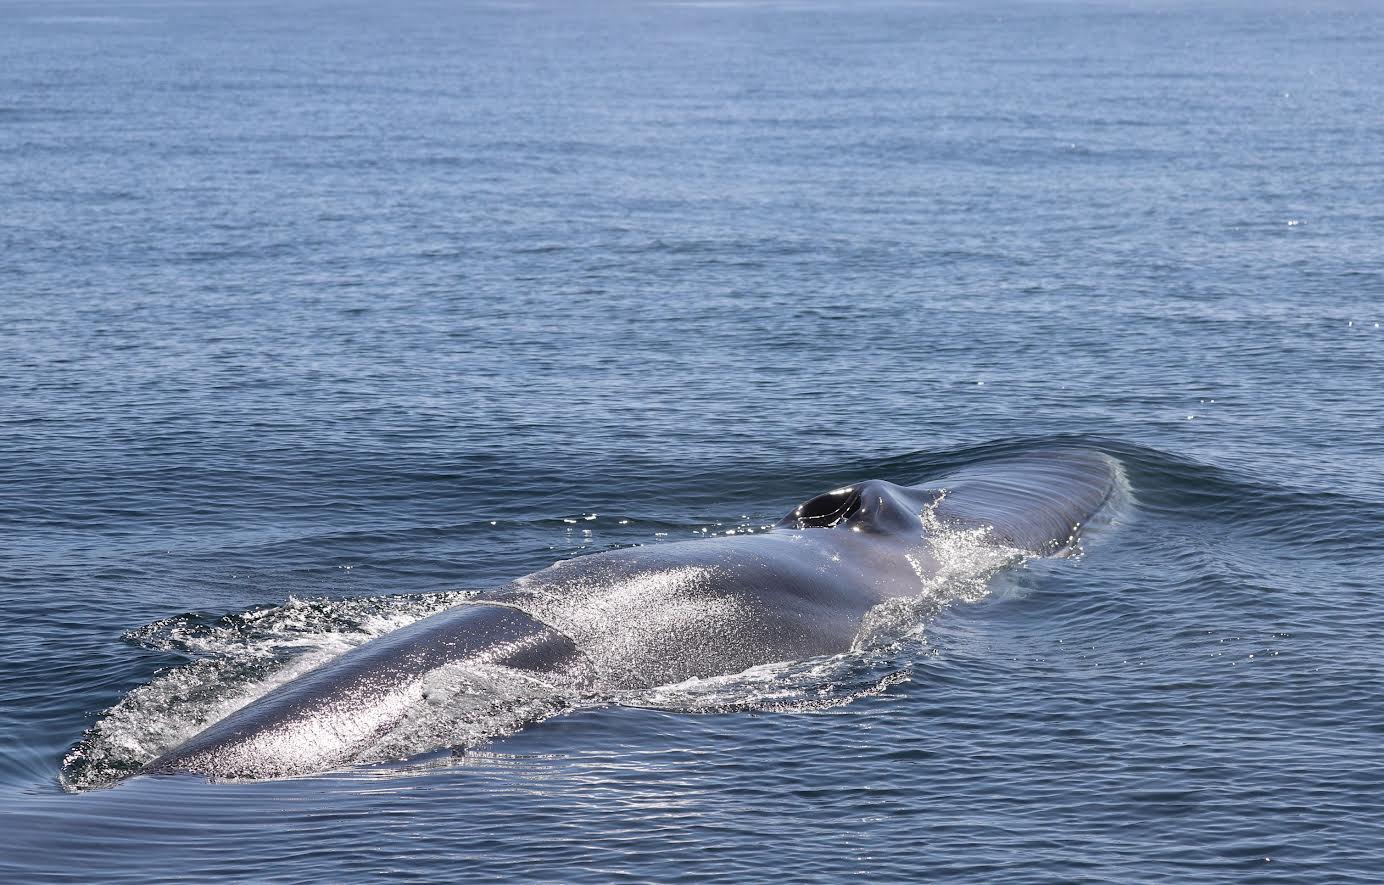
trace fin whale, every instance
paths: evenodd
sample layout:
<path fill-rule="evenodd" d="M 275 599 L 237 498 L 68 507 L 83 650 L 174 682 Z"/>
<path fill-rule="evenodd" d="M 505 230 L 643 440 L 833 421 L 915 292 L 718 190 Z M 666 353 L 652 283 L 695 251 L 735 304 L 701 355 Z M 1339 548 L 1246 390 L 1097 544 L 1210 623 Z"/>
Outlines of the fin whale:
<path fill-rule="evenodd" d="M 902 485 L 872 479 L 815 496 L 794 509 L 768 531 L 623 549 L 563 561 L 355 648 L 241 708 L 145 766 L 140 774 L 194 773 L 217 778 L 259 778 L 313 773 L 349 765 L 363 747 L 397 723 L 421 696 L 430 674 L 452 665 L 497 664 L 541 678 L 558 675 L 613 689 L 640 688 L 744 671 L 757 665 L 849 651 L 868 611 L 884 602 L 916 596 L 940 567 L 928 537 L 941 527 L 984 530 L 992 542 L 1030 556 L 1060 555 L 1073 547 L 1081 527 L 1107 502 L 1116 487 L 1118 467 L 1111 457 L 1088 449 L 1050 448 L 973 466 L 922 485 Z"/>

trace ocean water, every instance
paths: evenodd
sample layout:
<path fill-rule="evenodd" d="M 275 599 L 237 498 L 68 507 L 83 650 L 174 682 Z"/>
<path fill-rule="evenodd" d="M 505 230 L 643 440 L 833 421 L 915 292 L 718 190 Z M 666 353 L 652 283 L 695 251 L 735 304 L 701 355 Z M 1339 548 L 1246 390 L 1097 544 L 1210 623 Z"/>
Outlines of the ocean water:
<path fill-rule="evenodd" d="M 17 2 L 0 0 L 0 879 L 13 882 L 634 881 L 1377 882 L 1384 873 L 1384 445 L 1384 7 L 1371 3 L 994 2 L 872 3 Z M 635 696 L 532 709 L 536 721 L 432 720 L 462 749 L 294 779 L 216 784 L 190 777 L 121 779 L 185 731 L 300 669 L 483 589 L 580 553 L 759 528 L 816 492 L 865 478 L 910 482 L 1056 441 L 1102 449 L 1123 465 L 1129 494 L 1078 555 L 989 573 L 919 614 L 905 637 L 848 655 Z"/>

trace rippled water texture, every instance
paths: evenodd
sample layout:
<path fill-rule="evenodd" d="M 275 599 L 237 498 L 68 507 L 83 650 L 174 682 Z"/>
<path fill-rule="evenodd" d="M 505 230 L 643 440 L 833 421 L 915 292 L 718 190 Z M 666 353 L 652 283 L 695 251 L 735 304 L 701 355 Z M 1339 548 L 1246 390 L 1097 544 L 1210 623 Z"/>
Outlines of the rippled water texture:
<path fill-rule="evenodd" d="M 1384 560 L 1384 236 L 1384 11 L 1376 4 L 989 3 L 217 4 L 0 1 L 0 786 L 0 880 L 23 882 L 470 880 L 1376 881 L 1384 863 L 1379 567 Z M 414 719 L 416 735 L 454 729 L 466 750 L 294 779 L 215 784 L 189 777 L 117 779 L 141 758 L 300 669 L 475 592 L 584 552 L 759 529 L 811 495 L 869 477 L 909 483 L 1051 442 L 1097 447 L 1121 461 L 1131 490 L 1119 517 L 1084 540 L 1082 556 L 962 574 L 964 585 L 898 614 L 915 630 L 839 660 L 806 661 L 615 698 L 523 697 L 531 727 L 461 715 Z M 513 686 L 463 681 L 446 689 L 473 704 Z"/>

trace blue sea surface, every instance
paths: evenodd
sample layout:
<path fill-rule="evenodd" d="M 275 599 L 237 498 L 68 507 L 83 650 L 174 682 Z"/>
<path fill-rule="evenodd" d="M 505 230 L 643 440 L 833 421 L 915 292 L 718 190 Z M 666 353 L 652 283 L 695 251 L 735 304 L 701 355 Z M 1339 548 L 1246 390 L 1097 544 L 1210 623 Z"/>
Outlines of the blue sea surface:
<path fill-rule="evenodd" d="M 0 881 L 14 882 L 564 881 L 1379 882 L 1384 863 L 1384 6 L 1368 2 L 558 2 L 0 0 Z M 1099 448 L 1121 462 L 1128 500 L 1075 558 L 1031 561 L 919 622 L 910 637 L 811 674 L 642 703 L 596 705 L 462 742 L 466 750 L 294 779 L 213 783 L 190 777 L 124 778 L 188 723 L 311 654 L 329 654 L 477 591 L 585 552 L 759 529 L 815 493 L 864 478 L 911 482 L 1054 442 Z"/>

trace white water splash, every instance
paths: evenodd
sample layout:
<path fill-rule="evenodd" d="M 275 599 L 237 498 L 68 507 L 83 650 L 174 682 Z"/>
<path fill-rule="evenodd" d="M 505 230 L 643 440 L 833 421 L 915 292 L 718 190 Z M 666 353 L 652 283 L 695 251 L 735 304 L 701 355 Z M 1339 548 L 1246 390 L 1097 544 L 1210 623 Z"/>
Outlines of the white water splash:
<path fill-rule="evenodd" d="M 957 602 L 974 603 L 986 597 L 990 590 L 990 580 L 999 571 L 1022 563 L 1030 556 L 1023 551 L 997 542 L 990 527 L 956 528 L 945 525 L 935 513 L 947 494 L 944 490 L 922 514 L 924 541 L 928 549 L 927 561 L 910 554 L 906 556 L 917 574 L 920 586 L 916 595 L 888 600 L 867 612 L 852 644 L 854 652 L 879 647 L 918 631 L 943 608 Z"/>
<path fill-rule="evenodd" d="M 841 706 L 864 697 L 881 695 L 891 686 L 909 681 L 911 677 L 911 663 L 926 652 L 921 642 L 906 642 L 883 648 L 800 661 L 761 665 L 737 674 L 693 679 L 676 684 L 617 693 L 612 700 L 621 705 L 684 713 L 764 712 L 808 712 Z"/>

